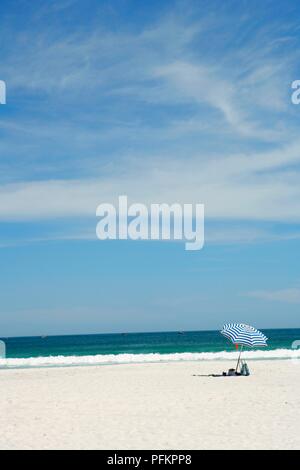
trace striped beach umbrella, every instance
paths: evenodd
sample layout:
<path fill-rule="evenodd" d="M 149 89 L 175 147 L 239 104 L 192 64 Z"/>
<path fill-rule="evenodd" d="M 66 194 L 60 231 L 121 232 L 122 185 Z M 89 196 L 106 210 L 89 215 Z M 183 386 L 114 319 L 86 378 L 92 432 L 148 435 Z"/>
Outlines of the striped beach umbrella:
<path fill-rule="evenodd" d="M 223 329 L 221 330 L 221 334 L 230 340 L 236 345 L 241 347 L 240 353 L 236 369 L 237 372 L 240 361 L 242 351 L 244 346 L 249 347 L 266 347 L 268 338 L 261 332 L 253 327 L 245 324 L 231 323 L 223 326 Z"/>

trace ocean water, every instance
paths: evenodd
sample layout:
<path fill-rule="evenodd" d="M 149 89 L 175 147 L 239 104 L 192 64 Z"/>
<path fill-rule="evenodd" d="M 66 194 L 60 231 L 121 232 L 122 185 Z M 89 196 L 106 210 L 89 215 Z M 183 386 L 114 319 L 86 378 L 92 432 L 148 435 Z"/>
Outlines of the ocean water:
<path fill-rule="evenodd" d="M 153 362 L 200 360 L 216 360 L 235 359 L 237 355 L 235 347 L 217 331 L 170 332 L 86 335 L 12 338 L 2 338 L 6 345 L 6 359 L 0 359 L 0 367 L 26 367 L 87 365 Z M 243 357 L 256 360 L 263 359 L 281 359 L 300 358 L 300 350 L 293 349 L 293 342 L 300 340 L 300 329 L 275 329 L 262 331 L 269 338 L 268 347 L 260 350 L 245 350 Z"/>

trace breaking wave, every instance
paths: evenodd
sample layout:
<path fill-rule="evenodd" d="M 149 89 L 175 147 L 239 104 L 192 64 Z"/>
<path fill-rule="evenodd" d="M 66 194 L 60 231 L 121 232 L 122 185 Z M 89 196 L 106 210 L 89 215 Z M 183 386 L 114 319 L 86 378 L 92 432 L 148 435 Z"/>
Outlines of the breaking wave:
<path fill-rule="evenodd" d="M 162 354 L 158 353 L 138 354 L 115 354 L 87 356 L 56 356 L 23 358 L 14 358 L 0 359 L 0 368 L 29 368 L 52 367 L 87 366 L 98 365 L 131 364 L 171 362 L 204 361 L 209 361 L 216 360 L 220 361 L 231 360 L 235 360 L 237 356 L 237 352 L 224 352 L 178 353 Z M 289 359 L 300 360 L 300 350 L 282 349 L 264 350 L 246 351 L 242 354 L 244 359 L 255 360 L 268 360 Z"/>

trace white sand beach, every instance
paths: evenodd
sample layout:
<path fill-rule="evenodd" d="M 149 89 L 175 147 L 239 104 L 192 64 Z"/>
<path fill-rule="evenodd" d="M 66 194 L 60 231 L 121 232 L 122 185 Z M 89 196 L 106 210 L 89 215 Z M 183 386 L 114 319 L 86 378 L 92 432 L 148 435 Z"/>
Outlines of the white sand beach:
<path fill-rule="evenodd" d="M 300 449 L 300 364 L 288 361 L 254 361 L 249 364 L 252 373 L 251 377 L 218 378 L 204 377 L 200 375 L 222 372 L 233 365 L 225 362 L 198 362 L 84 367 L 43 369 L 0 370 L 1 391 L 0 398 L 0 449 L 212 449 Z"/>

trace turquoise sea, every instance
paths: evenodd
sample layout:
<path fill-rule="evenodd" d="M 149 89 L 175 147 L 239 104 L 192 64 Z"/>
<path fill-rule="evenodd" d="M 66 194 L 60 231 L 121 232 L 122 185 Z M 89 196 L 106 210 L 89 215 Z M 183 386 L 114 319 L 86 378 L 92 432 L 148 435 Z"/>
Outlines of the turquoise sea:
<path fill-rule="evenodd" d="M 237 353 L 234 346 L 217 331 L 193 331 L 189 332 L 130 333 L 65 336 L 11 338 L 2 338 L 6 346 L 6 359 L 0 359 L 0 367 L 27 367 L 83 365 L 140 362 L 149 362 L 224 359 L 235 358 Z M 261 350 L 251 350 L 245 352 L 246 356 L 253 359 L 280 359 L 289 358 L 298 354 L 293 348 L 294 342 L 300 340 L 300 329 L 275 329 L 262 331 L 269 338 L 268 347 Z"/>

